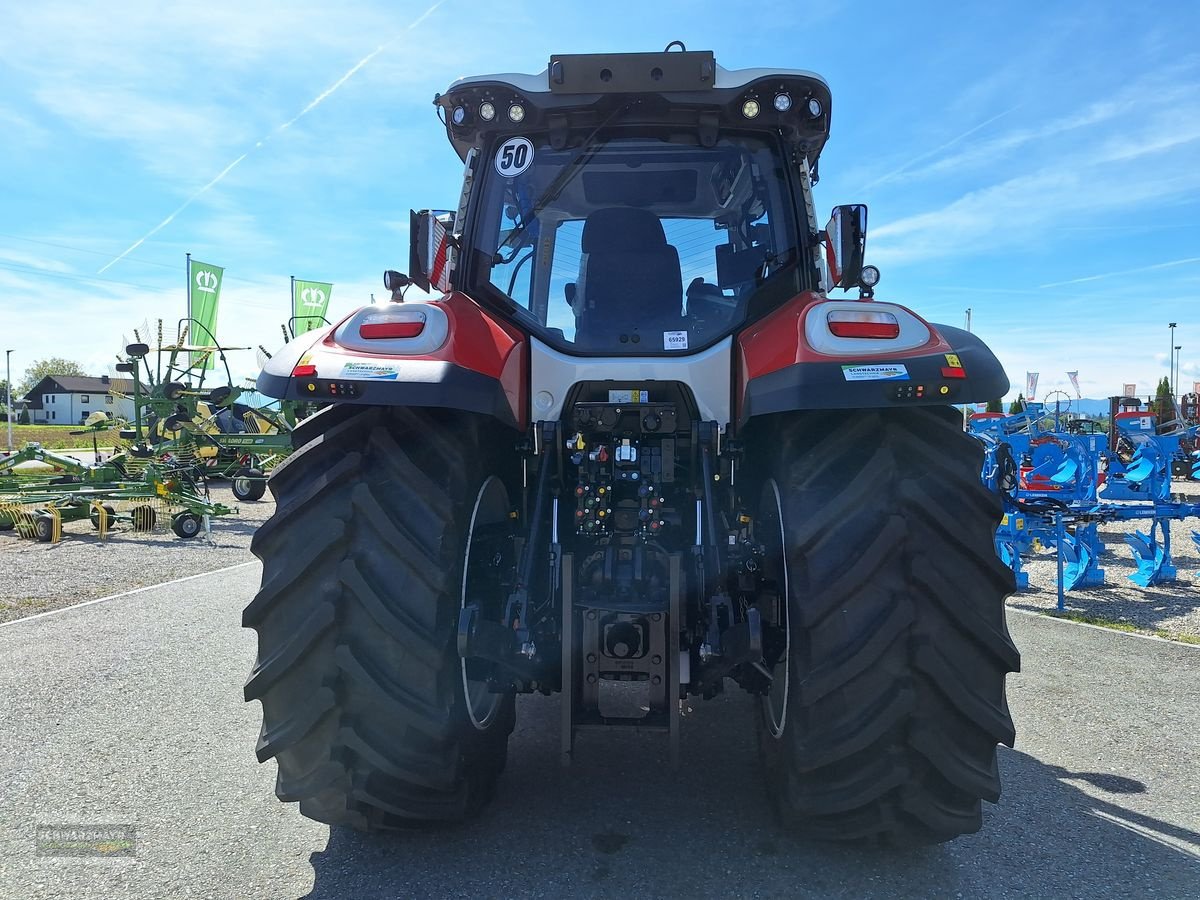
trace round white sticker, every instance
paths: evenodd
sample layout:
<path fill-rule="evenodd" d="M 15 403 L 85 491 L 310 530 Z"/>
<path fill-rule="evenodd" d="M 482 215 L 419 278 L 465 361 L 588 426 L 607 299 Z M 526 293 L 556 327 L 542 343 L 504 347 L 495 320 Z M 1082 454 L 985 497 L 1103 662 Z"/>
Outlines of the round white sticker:
<path fill-rule="evenodd" d="M 495 168 L 500 175 L 506 177 L 514 177 L 520 175 L 532 164 L 534 156 L 534 148 L 531 142 L 523 137 L 515 137 L 507 140 L 498 148 L 495 158 Z"/>

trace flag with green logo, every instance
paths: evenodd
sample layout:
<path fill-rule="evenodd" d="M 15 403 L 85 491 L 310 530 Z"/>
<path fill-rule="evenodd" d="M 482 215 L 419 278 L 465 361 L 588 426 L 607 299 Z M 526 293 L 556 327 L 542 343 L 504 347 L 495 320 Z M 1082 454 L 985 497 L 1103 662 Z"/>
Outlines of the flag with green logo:
<path fill-rule="evenodd" d="M 224 268 L 189 259 L 189 278 L 188 343 L 200 346 L 212 346 L 216 344 L 216 326 L 219 298 Z M 190 360 L 192 365 L 199 365 L 203 360 L 203 369 L 214 369 L 214 353 L 210 352 L 205 359 L 203 353 L 191 353 Z"/>
<path fill-rule="evenodd" d="M 325 318 L 333 285 L 329 283 L 293 279 L 293 333 L 297 335 L 325 325 Z"/>

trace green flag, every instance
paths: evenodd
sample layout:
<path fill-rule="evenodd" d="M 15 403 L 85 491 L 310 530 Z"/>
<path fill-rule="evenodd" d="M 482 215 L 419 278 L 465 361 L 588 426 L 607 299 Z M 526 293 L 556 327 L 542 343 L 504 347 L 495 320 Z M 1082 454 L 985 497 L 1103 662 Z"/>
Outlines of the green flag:
<path fill-rule="evenodd" d="M 293 333 L 299 334 L 319 327 L 324 324 L 324 318 L 326 314 L 333 284 L 311 281 L 293 280 Z"/>
<path fill-rule="evenodd" d="M 215 266 L 192 259 L 190 263 L 189 280 L 189 344 L 212 347 L 216 342 L 216 326 L 219 297 L 224 268 Z M 204 361 L 203 369 L 214 369 L 214 354 L 210 353 Z M 192 366 L 201 362 L 202 353 L 193 353 L 190 358 Z"/>

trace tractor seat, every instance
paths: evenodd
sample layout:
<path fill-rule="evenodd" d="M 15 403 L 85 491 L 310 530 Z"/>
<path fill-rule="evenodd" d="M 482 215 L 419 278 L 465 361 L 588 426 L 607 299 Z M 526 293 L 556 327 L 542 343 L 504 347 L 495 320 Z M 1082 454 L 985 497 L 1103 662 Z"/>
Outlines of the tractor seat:
<path fill-rule="evenodd" d="M 655 213 L 635 208 L 609 208 L 594 211 L 587 218 L 582 232 L 580 273 L 572 305 L 576 315 L 576 343 L 596 347 L 616 347 L 622 334 L 632 336 L 635 330 L 648 340 L 644 350 L 661 349 L 661 336 L 656 332 L 682 328 L 682 282 L 678 251 L 666 241 L 662 225 Z M 653 334 L 659 343 L 649 342 Z"/>

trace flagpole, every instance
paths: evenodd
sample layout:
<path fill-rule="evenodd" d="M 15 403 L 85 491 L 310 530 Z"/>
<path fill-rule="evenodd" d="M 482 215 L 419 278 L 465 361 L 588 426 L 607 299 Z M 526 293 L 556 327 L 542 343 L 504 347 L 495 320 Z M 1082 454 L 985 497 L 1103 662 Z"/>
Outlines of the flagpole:
<path fill-rule="evenodd" d="M 191 256 L 190 251 L 186 253 L 186 271 L 185 278 L 187 286 L 187 302 L 185 328 L 190 331 L 190 327 L 192 318 L 192 279 L 190 273 L 190 264 Z M 177 334 L 176 343 L 179 344 L 182 335 L 177 328 Z M 190 367 L 192 360 L 190 353 L 187 358 Z"/>
<path fill-rule="evenodd" d="M 186 314 L 189 324 L 192 316 L 192 295 L 190 269 L 190 262 L 191 254 L 187 251 L 186 256 L 185 278 L 187 289 L 187 303 Z"/>
<path fill-rule="evenodd" d="M 289 323 L 294 315 L 295 307 L 294 299 L 295 295 L 295 276 L 291 274 L 291 293 L 289 299 Z M 295 336 L 293 328 L 293 337 Z"/>

